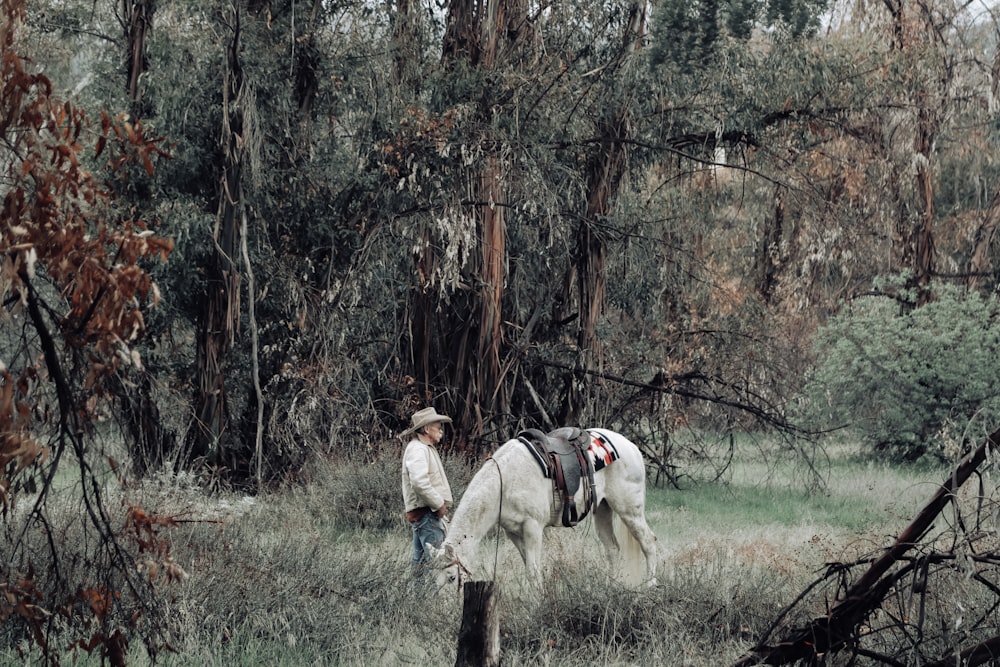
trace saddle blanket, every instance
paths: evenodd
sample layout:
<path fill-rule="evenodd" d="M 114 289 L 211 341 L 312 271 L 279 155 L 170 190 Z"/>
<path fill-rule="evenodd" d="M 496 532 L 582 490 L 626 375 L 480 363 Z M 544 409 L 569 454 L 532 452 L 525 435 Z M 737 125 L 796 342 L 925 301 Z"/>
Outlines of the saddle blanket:
<path fill-rule="evenodd" d="M 590 443 L 585 451 L 593 467 L 594 473 L 608 466 L 619 458 L 619 452 L 613 443 L 603 435 L 590 431 L 585 431 L 589 437 Z M 550 463 L 541 452 L 541 450 L 535 448 L 531 439 L 522 434 L 518 439 L 525 445 L 535 458 L 546 478 L 554 478 Z"/>
<path fill-rule="evenodd" d="M 593 462 L 593 466 L 594 472 L 599 471 L 619 458 L 619 454 L 613 443 L 601 434 L 588 431 L 592 442 L 588 448 L 588 452 Z"/>

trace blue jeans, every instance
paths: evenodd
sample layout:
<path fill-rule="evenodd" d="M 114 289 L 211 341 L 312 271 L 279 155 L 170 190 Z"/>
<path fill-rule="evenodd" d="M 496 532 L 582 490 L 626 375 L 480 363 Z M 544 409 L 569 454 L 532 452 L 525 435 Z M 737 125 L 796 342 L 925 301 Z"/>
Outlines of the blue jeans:
<path fill-rule="evenodd" d="M 438 548 L 444 540 L 445 534 L 443 521 L 433 514 L 429 512 L 416 521 L 410 523 L 413 534 L 413 552 L 411 563 L 413 575 L 418 580 L 422 579 L 428 564 L 433 556 L 433 552 L 430 547 Z"/>

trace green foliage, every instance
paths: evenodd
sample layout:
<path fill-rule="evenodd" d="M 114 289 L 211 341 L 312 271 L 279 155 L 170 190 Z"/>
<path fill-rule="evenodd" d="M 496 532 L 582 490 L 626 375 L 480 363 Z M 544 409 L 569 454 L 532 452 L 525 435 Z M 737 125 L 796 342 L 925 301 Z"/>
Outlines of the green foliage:
<path fill-rule="evenodd" d="M 807 405 L 805 416 L 817 427 L 848 426 L 858 433 L 875 453 L 893 460 L 912 461 L 925 457 L 950 459 L 981 435 L 980 424 L 990 425 L 1000 419 L 1000 326 L 997 321 L 1000 304 L 994 296 L 986 298 L 941 284 L 936 290 L 936 300 L 915 310 L 883 295 L 855 300 L 821 329 L 816 341 L 817 364 L 806 389 Z"/>

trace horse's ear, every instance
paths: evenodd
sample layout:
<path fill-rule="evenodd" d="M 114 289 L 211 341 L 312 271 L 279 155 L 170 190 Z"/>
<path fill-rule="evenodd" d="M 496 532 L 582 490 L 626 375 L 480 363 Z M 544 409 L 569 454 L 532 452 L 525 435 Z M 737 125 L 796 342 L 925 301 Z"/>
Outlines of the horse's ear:
<path fill-rule="evenodd" d="M 445 558 L 446 550 L 446 546 L 438 547 L 431 544 L 426 547 L 430 550 L 432 556 L 431 560 L 441 560 Z"/>
<path fill-rule="evenodd" d="M 444 543 L 441 547 L 436 547 L 433 545 L 428 545 L 428 547 L 431 551 L 432 555 L 432 560 L 437 560 L 447 562 L 454 560 L 454 546 L 448 543 Z"/>

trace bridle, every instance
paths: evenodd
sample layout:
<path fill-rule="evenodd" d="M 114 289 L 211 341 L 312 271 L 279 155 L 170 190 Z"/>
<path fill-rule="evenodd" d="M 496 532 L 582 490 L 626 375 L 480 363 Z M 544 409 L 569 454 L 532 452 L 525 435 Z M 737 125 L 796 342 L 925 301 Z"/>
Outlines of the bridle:
<path fill-rule="evenodd" d="M 461 592 L 463 585 L 463 573 L 467 576 L 471 576 L 471 572 L 460 560 L 456 555 L 455 558 L 445 566 L 446 568 L 455 566 L 457 570 L 456 580 L 457 584 L 457 591 Z"/>

